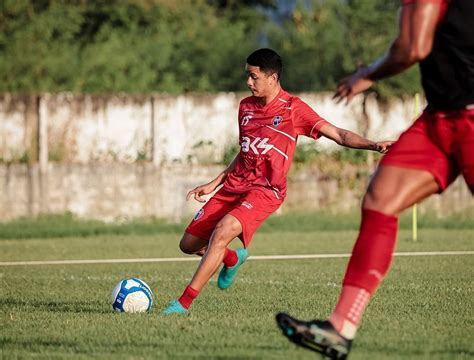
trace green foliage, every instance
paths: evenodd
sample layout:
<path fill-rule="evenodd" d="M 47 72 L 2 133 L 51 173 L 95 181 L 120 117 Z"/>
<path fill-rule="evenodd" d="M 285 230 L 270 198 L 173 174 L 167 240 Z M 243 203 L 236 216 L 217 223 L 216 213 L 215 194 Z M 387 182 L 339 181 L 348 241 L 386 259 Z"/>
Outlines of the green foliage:
<path fill-rule="evenodd" d="M 338 161 L 359 165 L 367 164 L 368 155 L 369 153 L 367 150 L 353 149 L 341 147 L 331 155 Z"/>
<path fill-rule="evenodd" d="M 233 145 L 228 146 L 225 150 L 222 162 L 223 165 L 228 165 L 233 161 L 235 157 L 238 153 L 240 149 L 240 146 L 237 144 Z"/>
<path fill-rule="evenodd" d="M 358 0 L 350 1 L 328 0 L 323 1 L 315 0 L 308 1 L 297 1 L 297 6 L 291 17 L 284 22 L 282 27 L 277 24 L 268 24 L 269 44 L 280 51 L 284 60 L 285 68 L 282 77 L 283 84 L 291 91 L 309 91 L 334 89 L 336 84 L 339 79 L 356 69 L 358 65 L 369 62 L 382 55 L 388 48 L 398 31 L 396 20 L 398 2 L 375 0 Z M 419 82 L 417 78 L 417 70 L 413 69 L 404 75 L 380 82 L 375 86 L 375 91 L 382 96 L 398 95 L 419 91 Z"/>
<path fill-rule="evenodd" d="M 320 154 L 320 153 L 315 144 L 311 143 L 306 143 L 304 144 L 299 144 L 296 148 L 293 160 L 296 163 L 303 163 L 301 164 L 307 163 L 311 161 Z"/>
<path fill-rule="evenodd" d="M 238 18 L 231 21 L 225 11 L 219 17 L 215 9 L 203 0 L 193 1 L 181 1 L 177 4 L 164 1 L 124 1 L 114 0 L 105 2 L 85 1 L 67 3 L 52 1 L 39 2 L 33 1 L 5 1 L 1 9 L 0 22 L 0 91 L 22 92 L 67 91 L 94 93 L 125 92 L 167 92 L 240 90 L 246 87 L 242 79 L 243 59 L 255 46 L 253 25 L 246 24 Z"/>
<path fill-rule="evenodd" d="M 378 0 L 295 0 L 297 4 L 292 14 L 277 21 L 266 15 L 269 9 L 277 9 L 278 2 L 271 0 L 182 0 L 177 2 L 169 0 L 62 1 L 6 0 L 0 3 L 0 91 L 25 93 L 68 91 L 90 93 L 210 92 L 246 90 L 243 69 L 246 56 L 257 47 L 268 46 L 278 51 L 284 58 L 283 86 L 291 91 L 309 91 L 332 90 L 338 79 L 350 72 L 360 63 L 366 63 L 383 54 L 397 32 L 396 19 L 397 2 Z M 414 69 L 405 74 L 377 84 L 375 91 L 382 96 L 398 95 L 419 90 L 418 72 Z"/>

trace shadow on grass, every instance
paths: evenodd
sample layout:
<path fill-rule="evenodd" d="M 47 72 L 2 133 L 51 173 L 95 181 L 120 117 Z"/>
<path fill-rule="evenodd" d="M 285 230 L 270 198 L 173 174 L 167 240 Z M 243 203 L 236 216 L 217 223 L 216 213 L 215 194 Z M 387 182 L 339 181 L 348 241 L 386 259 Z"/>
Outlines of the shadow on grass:
<path fill-rule="evenodd" d="M 388 345 L 381 345 L 379 344 L 375 345 L 366 343 L 365 345 L 355 346 L 352 353 L 361 352 L 367 352 L 371 353 L 371 357 L 377 358 L 377 353 L 384 356 L 391 354 L 396 354 L 401 357 L 408 359 L 423 356 L 423 357 L 428 356 L 434 358 L 444 358 L 445 356 L 448 358 L 474 358 L 474 351 L 465 347 L 460 346 L 459 348 L 450 344 L 449 349 L 436 349 L 430 344 L 418 344 L 422 347 L 419 349 L 415 348 L 417 344 L 411 344 L 404 348 L 394 345 L 386 344 Z M 428 346 L 432 348 L 427 348 Z"/>
<path fill-rule="evenodd" d="M 106 314 L 112 312 L 111 308 L 104 308 L 104 304 L 102 302 L 70 301 L 59 301 L 37 300 L 26 300 L 2 298 L 0 301 L 0 307 L 4 308 L 11 307 L 19 307 L 26 311 L 30 309 L 36 311 L 43 310 L 55 313 L 85 313 Z"/>

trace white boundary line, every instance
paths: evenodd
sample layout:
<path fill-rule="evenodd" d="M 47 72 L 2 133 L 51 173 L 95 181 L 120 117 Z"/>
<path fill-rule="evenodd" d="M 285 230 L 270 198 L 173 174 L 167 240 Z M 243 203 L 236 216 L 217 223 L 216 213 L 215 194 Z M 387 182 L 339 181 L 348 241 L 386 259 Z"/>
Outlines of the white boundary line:
<path fill-rule="evenodd" d="M 197 257 L 178 257 L 174 258 L 141 258 L 119 259 L 104 259 L 66 260 L 34 261 L 22 261 L 0 262 L 0 266 L 23 266 L 46 265 L 68 265 L 91 264 L 107 264 L 130 263 L 155 263 L 200 261 L 200 258 Z M 248 260 L 286 260 L 309 259 L 329 259 L 348 258 L 352 254 L 310 254 L 306 255 L 281 255 L 259 256 L 250 256 Z M 470 255 L 474 255 L 474 251 L 439 251 L 435 252 L 404 252 L 394 253 L 394 256 L 401 257 L 432 256 L 447 256 Z"/>

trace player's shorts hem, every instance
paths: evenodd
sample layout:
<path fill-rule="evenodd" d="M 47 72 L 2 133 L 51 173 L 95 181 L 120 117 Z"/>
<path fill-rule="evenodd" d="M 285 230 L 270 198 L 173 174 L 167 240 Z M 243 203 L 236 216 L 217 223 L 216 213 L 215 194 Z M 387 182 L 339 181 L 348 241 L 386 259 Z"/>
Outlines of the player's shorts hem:
<path fill-rule="evenodd" d="M 445 183 L 443 176 L 440 175 L 431 169 L 427 168 L 427 167 L 420 164 L 408 164 L 403 162 L 399 162 L 391 160 L 386 160 L 382 159 L 380 166 L 389 166 L 401 168 L 414 169 L 427 172 L 431 174 L 434 178 L 439 187 L 439 189 L 438 193 L 442 193 L 447 188 L 449 184 Z"/>
<path fill-rule="evenodd" d="M 209 241 L 210 239 L 210 238 L 207 234 L 203 233 L 200 233 L 200 232 L 193 229 L 190 230 L 188 225 L 184 232 L 196 237 L 200 238 L 201 239 Z"/>

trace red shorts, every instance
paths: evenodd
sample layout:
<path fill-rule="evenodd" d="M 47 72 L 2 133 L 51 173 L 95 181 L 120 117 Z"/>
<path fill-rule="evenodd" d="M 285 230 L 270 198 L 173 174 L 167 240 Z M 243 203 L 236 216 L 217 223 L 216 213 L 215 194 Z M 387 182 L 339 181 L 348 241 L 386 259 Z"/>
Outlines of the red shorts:
<path fill-rule="evenodd" d="M 428 171 L 433 174 L 440 187 L 440 192 L 444 191 L 456 178 L 461 173 L 462 173 L 470 189 L 474 194 L 474 109 L 432 113 L 424 112 L 409 129 L 404 132 L 381 161 L 380 165 L 385 165 L 419 169 Z"/>
<path fill-rule="evenodd" d="M 254 234 L 260 225 L 274 212 L 278 209 L 282 202 L 282 199 L 278 199 L 262 190 L 252 190 L 246 193 L 239 194 L 230 192 L 220 189 L 197 213 L 185 231 L 190 234 L 203 239 L 209 240 L 214 229 L 217 224 L 225 215 L 230 214 L 236 218 L 241 223 L 243 231 L 239 236 L 245 248 L 251 241 Z"/>

